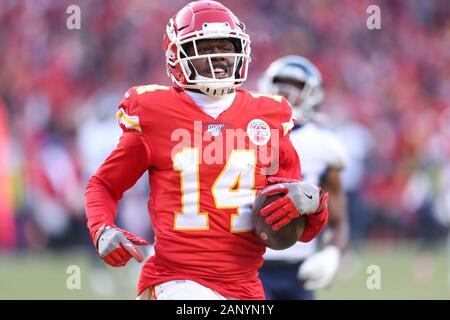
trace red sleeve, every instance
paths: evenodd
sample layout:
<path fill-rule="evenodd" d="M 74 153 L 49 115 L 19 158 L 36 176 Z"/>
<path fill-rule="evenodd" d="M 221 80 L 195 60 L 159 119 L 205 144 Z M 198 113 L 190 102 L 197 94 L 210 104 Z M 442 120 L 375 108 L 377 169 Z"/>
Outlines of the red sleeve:
<path fill-rule="evenodd" d="M 280 159 L 278 172 L 274 176 L 282 178 L 301 180 L 301 166 L 299 157 L 296 150 L 293 145 L 288 135 L 280 138 Z"/>
<path fill-rule="evenodd" d="M 119 201 L 125 191 L 133 186 L 142 175 L 151 165 L 151 155 L 141 134 L 130 132 L 124 132 L 117 146 L 88 182 L 85 194 L 85 206 L 87 222 L 91 237 L 93 240 L 97 230 L 104 224 L 114 226 L 114 222 L 117 211 Z"/>
<path fill-rule="evenodd" d="M 301 180 L 301 166 L 299 157 L 290 139 L 290 134 L 294 124 L 294 119 L 292 113 L 292 109 L 287 100 L 283 96 L 281 104 L 280 120 L 279 121 L 280 125 L 278 129 L 279 131 L 279 165 L 278 172 L 273 175 L 275 177 L 292 179 Z"/>
<path fill-rule="evenodd" d="M 305 216 L 305 227 L 303 232 L 299 240 L 299 241 L 304 242 L 308 242 L 315 238 L 322 230 L 326 225 L 328 221 L 328 207 L 327 207 L 319 213 L 315 214 L 310 214 Z"/>

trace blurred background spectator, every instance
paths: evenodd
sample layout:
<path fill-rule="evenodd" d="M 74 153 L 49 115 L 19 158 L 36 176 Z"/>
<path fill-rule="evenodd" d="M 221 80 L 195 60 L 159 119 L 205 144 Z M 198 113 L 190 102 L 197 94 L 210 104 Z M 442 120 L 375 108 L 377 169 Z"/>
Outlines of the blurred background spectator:
<path fill-rule="evenodd" d="M 224 4 L 237 13 L 245 23 L 252 40 L 252 58 L 246 88 L 254 90 L 259 75 L 274 59 L 287 54 L 301 54 L 311 59 L 323 73 L 326 93 L 323 111 L 330 114 L 332 124 L 347 143 L 352 163 L 343 177 L 350 197 L 352 245 L 376 239 L 388 240 L 421 239 L 425 247 L 446 236 L 450 218 L 450 7 L 448 0 L 370 1 L 225 0 Z M 85 183 L 116 143 L 120 132 L 114 117 L 121 96 L 131 86 L 150 83 L 171 85 L 165 73 L 162 38 L 168 18 L 188 1 L 113 0 L 103 1 L 0 0 L 0 233 L 0 245 L 4 248 L 30 249 L 59 248 L 87 243 L 87 230 L 84 225 L 83 196 Z M 121 209 L 129 208 L 127 228 L 141 235 L 149 232 L 150 225 L 138 224 L 134 215 L 146 216 L 146 191 L 143 184 L 129 195 L 130 202 L 125 202 Z M 381 30 L 369 30 L 366 26 L 367 6 L 377 4 L 381 10 Z M 81 8 L 81 30 L 68 30 L 66 8 L 74 3 Z"/>

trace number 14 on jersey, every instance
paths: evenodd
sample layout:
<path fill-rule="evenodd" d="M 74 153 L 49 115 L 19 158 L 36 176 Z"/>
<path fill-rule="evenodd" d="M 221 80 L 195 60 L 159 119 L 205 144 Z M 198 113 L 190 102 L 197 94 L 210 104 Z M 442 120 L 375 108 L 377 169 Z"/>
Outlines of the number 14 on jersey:
<path fill-rule="evenodd" d="M 251 218 L 251 210 L 249 204 L 252 204 L 256 196 L 255 183 L 255 179 L 256 157 L 255 150 L 232 150 L 232 151 L 224 167 L 215 180 L 210 190 L 200 190 L 200 150 L 197 148 L 183 148 L 173 156 L 173 164 L 174 170 L 179 171 L 180 175 L 181 199 L 181 212 L 175 212 L 174 230 L 209 230 L 209 212 L 200 212 L 200 198 L 202 192 L 211 192 L 215 205 L 217 209 L 236 209 L 236 213 L 230 215 L 230 232 L 234 233 L 251 231 L 252 227 Z"/>

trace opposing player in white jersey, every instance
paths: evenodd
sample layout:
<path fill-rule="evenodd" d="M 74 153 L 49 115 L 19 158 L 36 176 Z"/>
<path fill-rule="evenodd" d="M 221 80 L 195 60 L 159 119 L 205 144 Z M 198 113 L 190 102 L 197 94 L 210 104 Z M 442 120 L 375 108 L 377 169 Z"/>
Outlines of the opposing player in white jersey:
<path fill-rule="evenodd" d="M 298 243 L 288 249 L 279 251 L 267 249 L 264 266 L 260 270 L 260 276 L 268 299 L 314 299 L 314 290 L 326 287 L 330 284 L 338 268 L 341 255 L 347 244 L 349 236 L 346 196 L 341 183 L 340 173 L 345 166 L 346 159 L 344 147 L 331 132 L 317 124 L 315 120 L 317 114 L 316 109 L 323 100 L 324 94 L 321 75 L 318 69 L 307 59 L 303 57 L 290 55 L 279 59 L 273 62 L 260 79 L 258 86 L 260 92 L 283 95 L 288 99 L 298 120 L 298 124 L 292 132 L 291 137 L 292 142 L 300 157 L 302 166 L 302 176 L 305 181 L 319 185 L 329 193 L 329 224 L 320 244 L 315 239 L 308 243 Z"/>

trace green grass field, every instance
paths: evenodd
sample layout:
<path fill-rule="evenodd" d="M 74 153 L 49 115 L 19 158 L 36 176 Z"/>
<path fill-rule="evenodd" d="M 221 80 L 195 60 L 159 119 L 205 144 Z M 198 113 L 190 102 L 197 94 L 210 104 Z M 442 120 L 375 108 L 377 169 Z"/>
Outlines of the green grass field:
<path fill-rule="evenodd" d="M 450 299 L 450 291 L 448 270 L 449 270 L 448 256 L 444 244 L 432 252 L 422 252 L 412 245 L 399 245 L 391 247 L 374 246 L 357 255 L 347 256 L 343 260 L 332 287 L 318 291 L 318 299 L 440 299 Z M 374 273 L 368 266 L 378 266 L 380 271 L 380 289 L 369 289 L 367 285 L 368 279 Z"/>
<path fill-rule="evenodd" d="M 0 254 L 0 299 L 134 299 L 136 294 L 136 288 L 139 267 L 135 262 L 124 268 L 114 269 L 92 261 L 87 255 L 80 250 L 59 254 L 46 252 L 29 254 L 13 255 Z M 347 255 L 343 260 L 339 273 L 332 286 L 317 293 L 318 299 L 450 299 L 450 292 L 448 282 L 448 257 L 444 245 L 427 255 L 420 255 L 416 247 L 409 245 L 398 245 L 394 246 L 373 246 L 358 254 Z M 379 267 L 380 273 L 380 289 L 367 289 L 367 280 L 372 274 L 367 274 L 367 268 L 372 265 Z M 80 289 L 67 289 L 67 282 L 72 283 L 74 273 L 67 273 L 70 265 L 78 265 L 80 272 Z M 91 282 L 96 283 L 96 287 L 90 286 Z M 99 273 L 94 270 L 104 270 Z"/>

